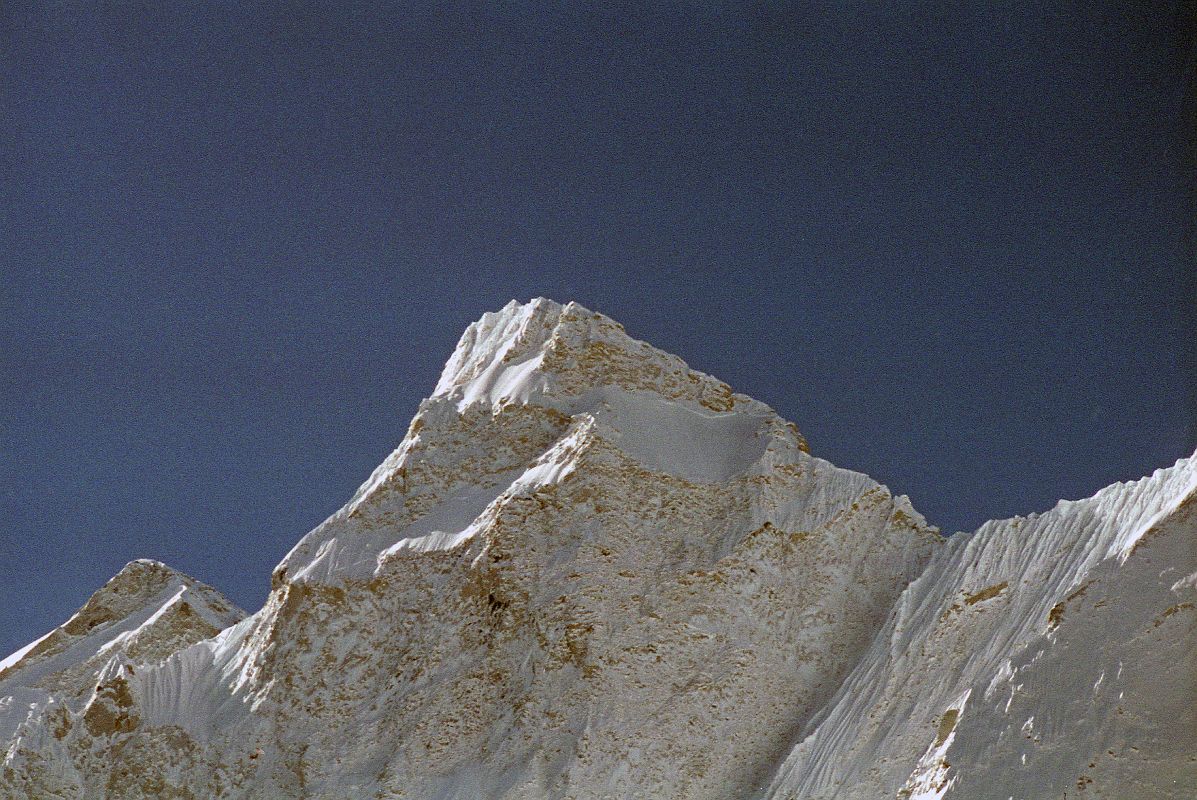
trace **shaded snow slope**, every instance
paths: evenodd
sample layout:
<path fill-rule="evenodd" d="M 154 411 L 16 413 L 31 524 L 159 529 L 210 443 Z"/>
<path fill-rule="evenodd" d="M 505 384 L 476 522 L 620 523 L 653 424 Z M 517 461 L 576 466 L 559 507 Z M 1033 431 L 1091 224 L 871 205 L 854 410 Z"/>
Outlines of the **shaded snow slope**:
<path fill-rule="evenodd" d="M 1112 485 L 1086 500 L 1062 502 L 1045 514 L 986 523 L 975 534 L 952 537 L 920 578 L 903 593 L 888 624 L 828 708 L 812 723 L 773 781 L 769 798 L 1042 798 L 1071 796 L 1121 798 L 1191 798 L 1197 784 L 1197 634 L 1196 591 L 1189 576 L 1197 574 L 1197 460 L 1194 456 L 1139 481 Z"/>

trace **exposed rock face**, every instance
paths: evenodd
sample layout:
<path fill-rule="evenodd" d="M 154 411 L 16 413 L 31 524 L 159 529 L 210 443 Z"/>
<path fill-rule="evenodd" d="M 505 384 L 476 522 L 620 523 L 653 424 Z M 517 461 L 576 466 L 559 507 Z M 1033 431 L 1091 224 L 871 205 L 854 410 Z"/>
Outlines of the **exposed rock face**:
<path fill-rule="evenodd" d="M 543 798 L 994 797 L 1055 797 L 1085 778 L 1112 797 L 1149 796 L 1196 775 L 1182 757 L 1187 709 L 1159 726 L 1146 685 L 1162 676 L 1173 700 L 1189 685 L 1160 663 L 1194 653 L 1193 462 L 1030 519 L 988 524 L 973 536 L 943 540 L 906 501 L 868 478 L 812 457 L 798 431 L 768 407 L 626 335 L 617 323 L 580 307 L 539 300 L 486 315 L 468 329 L 402 442 L 341 510 L 301 540 L 277 568 L 267 605 L 246 620 L 205 586 L 161 605 L 176 574 L 139 561 L 129 566 L 61 629 L 2 664 L 0 739 L 8 742 L 0 783 L 1 798 Z M 1117 740 L 1120 751 L 1089 768 L 1100 749 Z"/>

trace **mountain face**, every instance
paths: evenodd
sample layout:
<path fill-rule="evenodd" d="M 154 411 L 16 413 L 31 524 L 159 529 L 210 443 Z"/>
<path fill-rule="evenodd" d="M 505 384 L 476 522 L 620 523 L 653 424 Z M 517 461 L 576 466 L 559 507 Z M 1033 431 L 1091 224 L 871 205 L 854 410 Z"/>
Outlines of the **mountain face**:
<path fill-rule="evenodd" d="M 343 508 L 302 539 L 276 569 L 264 608 L 247 617 L 213 590 L 153 562 L 132 562 L 61 627 L 0 663 L 0 798 L 413 798 L 429 800 L 635 798 L 1190 798 L 1197 780 L 1197 458 L 1030 517 L 988 523 L 976 532 L 943 539 L 907 502 L 872 480 L 812 456 L 798 430 L 767 407 L 626 334 L 616 322 L 578 306 L 538 300 L 486 315 L 469 327 L 400 444 Z"/>

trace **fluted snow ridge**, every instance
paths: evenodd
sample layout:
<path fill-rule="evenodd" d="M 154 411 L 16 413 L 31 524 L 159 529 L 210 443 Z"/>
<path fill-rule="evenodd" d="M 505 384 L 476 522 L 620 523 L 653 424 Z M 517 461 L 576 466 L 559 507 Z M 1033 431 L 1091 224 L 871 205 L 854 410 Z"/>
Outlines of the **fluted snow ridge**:
<path fill-rule="evenodd" d="M 1195 570 L 1192 521 L 1174 522 L 1197 492 L 1197 459 L 1194 455 L 1140 480 L 1114 484 L 1081 501 L 1062 501 L 1047 513 L 988 522 L 973 534 L 953 536 L 899 598 L 891 618 L 831 704 L 809 724 L 798 745 L 777 772 L 767 798 L 867 798 L 907 792 L 899 797 L 1010 797 L 1009 784 L 972 785 L 961 795 L 961 779 L 980 770 L 976 744 L 941 741 L 935 727 L 950 714 L 955 721 L 975 715 L 967 706 L 994 698 L 1006 685 L 1018 685 L 1020 658 L 1024 669 L 1057 646 L 1057 639 L 1074 631 L 1060 626 L 1079 597 L 1098 595 L 1095 584 L 1123 586 L 1098 608 L 1126 601 L 1121 592 L 1147 592 L 1147 580 L 1126 563 L 1153 532 L 1171 523 L 1173 542 L 1181 542 L 1162 572 L 1182 575 Z M 1132 634 L 1112 627 L 1104 632 L 1106 653 L 1134 655 Z M 1055 785 L 1061 792 L 1081 777 L 1046 773 L 1036 785 L 1038 792 Z M 1191 629 L 1168 645 L 1178 653 L 1197 655 L 1197 642 Z M 997 702 L 991 727 L 1005 721 L 1015 690 Z M 1091 741 L 1072 743 L 1077 752 L 1100 751 L 1109 743 L 1096 734 Z M 1089 708 L 1093 731 L 1102 729 L 1104 708 Z M 992 772 L 1001 759 L 990 747 L 986 769 Z M 1123 787 L 1113 797 L 1153 796 Z M 1023 760 L 1003 764 L 1011 775 L 1019 773 Z M 1151 609 L 1135 606 L 1140 617 Z M 1040 712 L 1040 727 L 1049 713 Z"/>

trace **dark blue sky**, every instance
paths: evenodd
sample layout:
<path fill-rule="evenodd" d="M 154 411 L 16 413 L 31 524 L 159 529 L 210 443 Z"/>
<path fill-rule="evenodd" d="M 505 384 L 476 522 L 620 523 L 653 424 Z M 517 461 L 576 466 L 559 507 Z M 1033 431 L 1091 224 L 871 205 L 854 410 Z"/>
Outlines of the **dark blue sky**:
<path fill-rule="evenodd" d="M 1043 508 L 1171 463 L 1196 446 L 1194 4 L 1135 2 L 699 4 L 635 11 L 540 10 L 530 4 L 454 3 L 451 10 L 384 4 L 13 2 L 0 6 L 0 272 L 0 651 L 8 652 L 59 623 L 128 559 L 153 556 L 216 585 L 251 610 L 264 598 L 271 568 L 302 534 L 339 506 L 398 441 L 465 324 L 512 298 L 574 299 L 623 321 L 630 331 L 774 406 L 806 432 L 815 453 L 883 480 L 947 530 Z"/>

